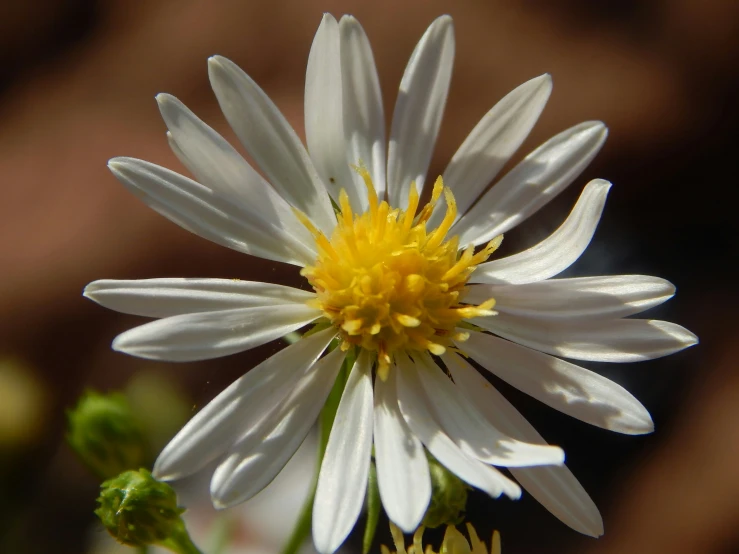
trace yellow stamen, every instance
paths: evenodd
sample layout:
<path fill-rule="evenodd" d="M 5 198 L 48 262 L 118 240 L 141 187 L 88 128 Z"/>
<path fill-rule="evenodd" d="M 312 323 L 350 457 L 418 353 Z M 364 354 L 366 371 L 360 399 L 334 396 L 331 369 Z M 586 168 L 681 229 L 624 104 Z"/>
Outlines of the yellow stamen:
<path fill-rule="evenodd" d="M 338 330 L 342 350 L 358 347 L 377 353 L 377 377 L 386 380 L 397 352 L 428 352 L 438 356 L 455 347 L 453 341 L 464 341 L 469 334 L 456 328 L 466 319 L 493 315 L 494 299 L 476 306 L 461 303 L 467 280 L 477 265 L 485 261 L 499 245 L 503 237 L 497 237 L 476 254 L 472 245 L 460 253 L 456 236 L 447 236 L 458 215 L 455 199 L 440 177 L 435 181 L 431 201 L 419 210 L 419 196 L 414 184 L 410 187 L 407 210 L 392 209 L 386 201 L 380 201 L 368 170 L 361 165 L 355 169 L 364 181 L 368 196 L 368 210 L 363 213 L 354 213 L 346 191 L 340 190 L 337 224 L 330 238 L 325 236 L 300 212 L 295 213 L 315 238 L 318 252 L 315 263 L 301 271 L 317 292 L 317 300 L 311 302 L 322 310 L 326 321 Z M 446 200 L 446 213 L 438 227 L 427 231 L 427 223 L 442 193 Z"/>
<path fill-rule="evenodd" d="M 407 232 L 411 229 L 419 201 L 419 196 L 416 190 L 414 181 L 411 185 L 409 197 L 408 207 L 404 215 L 403 224 L 403 230 Z"/>

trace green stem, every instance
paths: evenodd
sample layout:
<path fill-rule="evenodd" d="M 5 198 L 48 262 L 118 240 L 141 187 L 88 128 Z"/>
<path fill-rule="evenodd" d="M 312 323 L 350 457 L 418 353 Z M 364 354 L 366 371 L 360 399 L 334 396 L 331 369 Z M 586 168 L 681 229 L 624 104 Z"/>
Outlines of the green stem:
<path fill-rule="evenodd" d="M 319 417 L 319 440 L 316 473 L 310 491 L 301 509 L 298 520 L 287 543 L 283 549 L 281 554 L 296 554 L 302 545 L 310 535 L 312 524 L 312 510 L 317 486 L 318 476 L 327 445 L 330 433 L 344 388 L 355 357 L 350 353 L 345 360 Z"/>
<path fill-rule="evenodd" d="M 180 521 L 180 523 L 173 532 L 166 540 L 158 544 L 178 554 L 203 554 L 192 541 L 185 527 L 184 522 Z"/>
<path fill-rule="evenodd" d="M 367 517 L 365 530 L 363 538 L 362 554 L 367 554 L 370 552 L 377 528 L 379 520 L 381 508 L 381 500 L 379 494 L 379 490 L 377 482 L 376 464 L 372 461 L 370 467 L 367 494 Z"/>
<path fill-rule="evenodd" d="M 232 521 L 225 514 L 221 513 L 217 518 L 210 533 L 209 542 L 211 545 L 210 554 L 222 554 L 224 553 L 232 534 Z"/>

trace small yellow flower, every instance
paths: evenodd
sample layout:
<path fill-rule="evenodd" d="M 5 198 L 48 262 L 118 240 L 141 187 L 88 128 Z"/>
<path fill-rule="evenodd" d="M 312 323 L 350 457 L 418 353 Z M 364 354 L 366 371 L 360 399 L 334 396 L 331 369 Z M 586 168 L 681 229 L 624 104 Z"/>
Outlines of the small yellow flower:
<path fill-rule="evenodd" d="M 484 543 L 479 538 L 472 524 L 466 523 L 469 541 L 465 537 L 454 525 L 448 525 L 440 548 L 438 552 L 434 551 L 431 545 L 427 544 L 424 550 L 423 541 L 424 526 L 419 527 L 414 534 L 412 544 L 406 549 L 404 545 L 404 537 L 402 531 L 390 522 L 391 533 L 397 550 L 393 553 L 385 546 L 380 546 L 382 554 L 501 554 L 501 546 L 500 535 L 497 530 L 493 532 L 489 551 Z"/>

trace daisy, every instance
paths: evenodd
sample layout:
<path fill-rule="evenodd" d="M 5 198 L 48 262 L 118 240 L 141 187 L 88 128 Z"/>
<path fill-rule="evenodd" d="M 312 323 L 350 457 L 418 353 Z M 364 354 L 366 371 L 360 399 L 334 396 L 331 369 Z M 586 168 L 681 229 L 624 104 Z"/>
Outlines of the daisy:
<path fill-rule="evenodd" d="M 547 443 L 470 361 L 552 407 L 598 427 L 629 434 L 651 433 L 653 426 L 647 410 L 620 385 L 564 359 L 631 362 L 665 356 L 696 343 L 694 334 L 668 322 L 625 318 L 670 299 L 675 287 L 659 278 L 636 275 L 551 279 L 577 260 L 593 236 L 611 184 L 599 179 L 587 184 L 569 217 L 553 234 L 532 248 L 506 258 L 490 259 L 505 234 L 572 183 L 601 148 L 608 132 L 601 122 L 584 122 L 546 141 L 488 190 L 488 185 L 529 133 L 552 91 L 548 74 L 523 83 L 494 106 L 471 132 L 438 179 L 426 178 L 449 87 L 454 51 L 453 21 L 445 15 L 433 22 L 415 48 L 402 79 L 386 147 L 383 108 L 374 59 L 365 33 L 354 17 L 323 16 L 308 59 L 305 99 L 306 149 L 279 110 L 253 80 L 229 60 L 217 56 L 209 59 L 209 78 L 226 119 L 263 174 L 258 173 L 225 140 L 171 95 L 157 96 L 171 148 L 196 180 L 142 160 L 115 157 L 108 166 L 125 186 L 163 216 L 202 237 L 244 253 L 298 266 L 309 290 L 233 279 L 163 279 L 93 282 L 84 295 L 111 309 L 158 319 L 125 332 L 114 340 L 113 349 L 148 359 L 178 361 L 210 359 L 248 350 L 312 324 L 310 333 L 249 371 L 198 413 L 165 448 L 154 465 L 155 476 L 170 480 L 190 475 L 218 459 L 211 483 L 212 502 L 219 508 L 243 502 L 262 490 L 285 465 L 311 429 L 347 356 L 356 357 L 343 393 L 320 471 L 313 515 L 314 542 L 321 553 L 335 552 L 351 530 L 362 508 L 373 447 L 381 499 L 390 520 L 409 533 L 420 524 L 432 493 L 426 451 L 465 482 L 494 496 L 520 497 L 520 486 L 493 466 L 507 467 L 525 489 L 563 522 L 583 533 L 598 536 L 604 528 L 596 506 L 563 463 L 562 450 Z M 430 187 L 430 201 L 423 206 L 419 200 Z"/>

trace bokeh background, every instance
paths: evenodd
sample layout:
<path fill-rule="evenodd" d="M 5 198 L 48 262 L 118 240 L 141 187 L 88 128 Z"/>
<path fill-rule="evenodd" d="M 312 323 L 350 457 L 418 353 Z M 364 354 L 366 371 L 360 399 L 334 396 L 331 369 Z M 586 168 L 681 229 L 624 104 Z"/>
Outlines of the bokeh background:
<path fill-rule="evenodd" d="M 542 552 L 617 553 L 726 553 L 739 551 L 739 384 L 737 330 L 736 130 L 739 126 L 739 3 L 734 0 L 541 0 L 377 1 L 119 0 L 1 0 L 0 19 L 0 552 L 89 553 L 101 533 L 92 513 L 99 483 L 82 468 L 63 441 L 65 412 L 86 388 L 126 390 L 150 420 L 158 443 L 227 384 L 280 347 L 277 343 L 221 360 L 181 365 L 147 363 L 110 351 L 111 338 L 139 321 L 103 309 L 80 297 L 83 286 L 94 279 L 178 276 L 229 277 L 297 283 L 293 271 L 210 244 L 170 224 L 126 192 L 105 169 L 108 158 L 125 154 L 176 168 L 153 97 L 164 90 L 177 96 L 215 128 L 232 138 L 208 85 L 205 59 L 216 52 L 231 58 L 255 78 L 302 134 L 303 79 L 312 37 L 324 11 L 357 15 L 372 41 L 389 117 L 405 62 L 425 27 L 441 12 L 454 16 L 457 45 L 453 82 L 431 172 L 437 174 L 479 118 L 505 93 L 529 78 L 549 71 L 555 83 L 552 99 L 521 153 L 580 120 L 599 119 L 609 124 L 610 136 L 601 154 L 576 183 L 530 221 L 507 235 L 503 255 L 537 242 L 563 220 L 587 179 L 601 176 L 615 183 L 602 222 L 589 251 L 568 274 L 641 273 L 663 276 L 677 284 L 678 296 L 651 315 L 683 324 L 701 337 L 701 345 L 663 360 L 619 366 L 590 365 L 627 387 L 651 410 L 658 430 L 649 437 L 623 437 L 593 428 L 544 407 L 505 386 L 504 390 L 550 442 L 566 447 L 568 463 L 603 511 L 607 533 L 599 541 L 583 537 L 562 525 L 529 497 L 515 503 L 472 494 L 468 516 L 484 537 L 500 528 L 505 554 Z M 259 522 L 244 525 L 241 538 L 260 534 Z"/>

